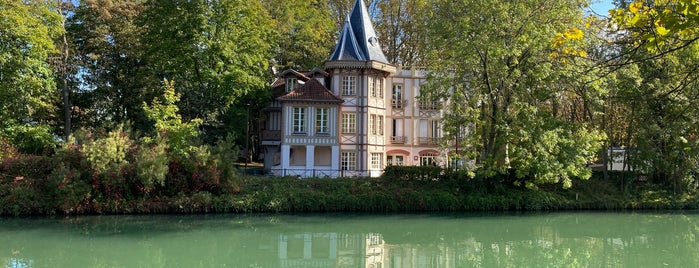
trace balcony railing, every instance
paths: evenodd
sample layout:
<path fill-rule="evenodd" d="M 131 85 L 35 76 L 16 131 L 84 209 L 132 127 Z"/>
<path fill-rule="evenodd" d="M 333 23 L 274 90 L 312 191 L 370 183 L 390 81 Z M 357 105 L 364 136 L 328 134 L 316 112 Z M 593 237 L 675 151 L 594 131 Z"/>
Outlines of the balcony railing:
<path fill-rule="evenodd" d="M 393 109 L 402 109 L 406 106 L 407 102 L 405 99 L 391 99 L 391 104 Z"/>
<path fill-rule="evenodd" d="M 281 140 L 281 130 L 263 130 L 262 133 L 262 140 Z"/>
<path fill-rule="evenodd" d="M 421 145 L 436 145 L 439 143 L 440 139 L 441 138 L 431 137 L 419 137 L 418 140 L 418 144 Z"/>
<path fill-rule="evenodd" d="M 268 174 L 275 176 L 290 176 L 302 178 L 338 178 L 361 177 L 378 177 L 383 173 L 383 169 L 369 170 L 350 170 L 318 169 L 313 169 L 297 168 L 291 167 L 287 169 L 270 169 Z"/>
<path fill-rule="evenodd" d="M 418 108 L 421 110 L 431 111 L 438 110 L 439 108 L 439 102 L 435 101 L 419 101 L 418 104 Z"/>
<path fill-rule="evenodd" d="M 391 136 L 391 143 L 394 144 L 404 144 L 406 140 L 406 137 L 404 136 Z"/>

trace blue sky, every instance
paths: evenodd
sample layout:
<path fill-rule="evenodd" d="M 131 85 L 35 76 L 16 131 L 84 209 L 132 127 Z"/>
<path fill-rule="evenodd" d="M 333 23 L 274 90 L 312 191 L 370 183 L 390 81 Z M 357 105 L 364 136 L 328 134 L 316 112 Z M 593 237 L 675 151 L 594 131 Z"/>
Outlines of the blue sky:
<path fill-rule="evenodd" d="M 614 6 L 612 2 L 612 0 L 592 0 L 592 3 L 590 7 L 594 12 L 600 15 L 607 16 L 608 16 L 608 10 L 614 8 Z"/>

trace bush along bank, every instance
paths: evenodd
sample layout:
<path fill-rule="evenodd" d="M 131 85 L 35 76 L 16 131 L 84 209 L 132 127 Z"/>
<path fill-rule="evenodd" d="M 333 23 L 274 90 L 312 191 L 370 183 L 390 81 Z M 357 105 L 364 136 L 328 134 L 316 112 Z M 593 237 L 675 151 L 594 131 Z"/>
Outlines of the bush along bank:
<path fill-rule="evenodd" d="M 541 185 L 535 189 L 519 186 L 523 184 L 511 176 L 473 177 L 461 172 L 446 172 L 437 167 L 389 167 L 381 178 L 341 178 L 335 179 L 319 178 L 299 179 L 295 177 L 256 177 L 244 175 L 233 168 L 224 168 L 212 157 L 193 156 L 186 159 L 170 159 L 164 165 L 162 183 L 143 174 L 138 166 L 146 163 L 112 166 L 99 170 L 92 166 L 84 149 L 70 146 L 59 151 L 53 156 L 17 156 L 4 159 L 0 165 L 0 215 L 13 215 L 180 213 L 335 212 L 439 212 L 484 211 L 599 210 L 634 209 L 698 209 L 699 197 L 695 192 L 678 195 L 662 187 L 635 180 L 603 179 L 600 173 L 585 181 L 576 181 L 572 188 L 564 189 L 559 185 Z M 136 158 L 140 153 L 127 150 L 125 159 Z"/>

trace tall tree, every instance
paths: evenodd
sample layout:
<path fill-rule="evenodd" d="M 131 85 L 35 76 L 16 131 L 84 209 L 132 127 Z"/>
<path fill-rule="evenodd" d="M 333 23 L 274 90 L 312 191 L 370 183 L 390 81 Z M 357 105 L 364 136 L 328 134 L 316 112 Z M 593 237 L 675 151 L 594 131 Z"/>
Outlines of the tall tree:
<path fill-rule="evenodd" d="M 71 90 L 69 84 L 69 78 L 73 72 L 71 56 L 71 50 L 68 38 L 67 29 L 67 21 L 73 8 L 72 2 L 63 0 L 56 0 L 56 10 L 61 18 L 60 25 L 62 34 L 59 37 L 56 43 L 59 50 L 59 58 L 53 63 L 57 72 L 62 101 L 63 118 L 63 134 L 65 139 L 67 140 L 71 133 L 72 123 L 71 125 L 72 107 L 70 96 Z"/>
<path fill-rule="evenodd" d="M 323 0 L 304 1 L 300 0 L 279 1 L 263 0 L 264 4 L 271 15 L 276 33 L 274 40 L 277 46 L 274 58 L 277 69 L 293 68 L 299 70 L 309 70 L 315 68 L 321 68 L 323 61 L 327 59 L 330 54 L 334 44 L 334 35 L 337 30 L 327 9 L 327 2 Z"/>
<path fill-rule="evenodd" d="M 332 18 L 333 18 L 336 25 L 335 29 L 341 29 L 351 11 L 352 5 L 355 0 L 328 0 L 328 9 L 330 12 Z"/>
<path fill-rule="evenodd" d="M 427 1 L 423 0 L 375 0 L 375 20 L 376 30 L 379 37 L 384 52 L 389 62 L 399 65 L 406 66 L 422 66 L 424 63 L 424 55 L 427 50 L 425 44 L 427 21 L 427 14 L 429 14 L 429 10 L 427 10 Z"/>
<path fill-rule="evenodd" d="M 50 58 L 58 52 L 54 42 L 62 33 L 61 24 L 61 17 L 55 10 L 54 1 L 36 1 L 0 0 L 0 135 L 22 135 L 23 130 L 16 131 L 18 126 L 21 130 L 27 127 L 40 130 L 41 134 L 29 132 L 34 139 L 37 135 L 51 136 L 50 129 L 55 123 L 54 105 L 57 99 L 55 77 L 50 65 Z"/>
<path fill-rule="evenodd" d="M 645 1 L 635 0 L 618 0 L 616 9 L 610 10 L 609 28 L 615 44 L 615 55 L 603 63 L 627 82 L 619 84 L 613 94 L 619 109 L 624 111 L 623 119 L 627 122 L 625 131 L 629 162 L 635 171 L 647 174 L 652 181 L 671 187 L 677 192 L 696 190 L 699 152 L 699 142 L 697 130 L 697 120 L 699 96 L 699 74 L 699 44 L 699 5 L 696 1 L 674 0 Z M 623 69 L 635 71 L 621 73 Z"/>
<path fill-rule="evenodd" d="M 227 0 L 184 0 L 180 1 L 162 0 L 146 1 L 146 8 L 140 22 L 146 30 L 142 43 L 147 44 L 147 58 L 150 69 L 160 77 L 173 81 L 183 94 L 179 103 L 180 111 L 185 119 L 202 118 L 204 126 L 213 131 L 226 131 L 238 130 L 237 133 L 244 133 L 244 126 L 235 122 L 226 122 L 227 114 L 245 111 L 242 105 L 234 105 L 243 96 L 265 88 L 269 77 L 269 68 L 272 57 L 273 25 L 261 2 L 257 1 Z"/>
<path fill-rule="evenodd" d="M 148 75 L 145 68 L 144 49 L 141 40 L 143 29 L 136 23 L 143 10 L 143 4 L 137 0 L 82 0 L 69 22 L 69 32 L 76 51 L 75 59 L 79 70 L 79 76 L 74 78 L 80 85 L 80 89 L 76 93 L 75 100 L 78 111 L 76 125 L 83 127 L 103 127 L 131 121 L 137 129 L 144 129 L 147 124 L 141 105 L 143 101 L 153 99 L 153 93 L 145 88 L 156 88 L 157 78 Z"/>
<path fill-rule="evenodd" d="M 642 80 L 637 87 L 628 88 L 620 93 L 628 97 L 625 104 L 632 110 L 634 117 L 629 116 L 633 127 L 631 147 L 634 149 L 631 161 L 638 170 L 650 175 L 653 181 L 673 187 L 679 192 L 687 189 L 692 184 L 697 183 L 693 177 L 698 170 L 699 146 L 699 83 L 695 77 L 696 66 L 687 71 L 687 65 L 695 66 L 695 62 L 699 61 L 699 46 L 692 44 L 692 48 L 678 53 L 669 54 L 659 59 L 639 63 L 639 73 Z M 697 189 L 695 185 L 689 189 Z"/>
<path fill-rule="evenodd" d="M 514 169 L 520 178 L 527 178 L 530 185 L 562 181 L 566 187 L 571 185 L 571 179 L 589 177 L 591 173 L 586 166 L 601 146 L 602 134 L 589 128 L 586 124 L 562 118 L 556 109 L 556 103 L 566 92 L 576 92 L 559 81 L 569 72 L 555 53 L 559 53 L 554 41 L 558 35 L 574 40 L 582 38 L 583 16 L 581 8 L 587 2 L 578 0 L 556 1 L 528 0 L 515 2 L 498 0 L 480 1 L 458 1 L 432 0 L 433 12 L 430 18 L 429 46 L 436 49 L 430 50 L 431 67 L 434 71 L 421 95 L 426 98 L 458 99 L 447 106 L 446 128 L 459 129 L 464 125 L 468 126 L 469 134 L 464 144 L 475 152 L 476 163 L 486 175 L 504 172 L 510 168 Z M 566 49 L 559 52 L 573 58 L 585 55 L 573 49 Z M 454 138 L 455 133 L 448 133 Z"/>

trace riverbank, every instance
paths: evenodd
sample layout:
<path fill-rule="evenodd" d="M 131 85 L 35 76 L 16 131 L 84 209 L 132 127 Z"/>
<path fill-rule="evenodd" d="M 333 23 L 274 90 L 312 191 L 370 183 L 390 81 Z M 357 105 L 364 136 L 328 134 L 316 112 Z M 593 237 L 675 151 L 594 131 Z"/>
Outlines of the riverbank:
<path fill-rule="evenodd" d="M 0 215 L 142 214 L 163 213 L 247 213 L 274 212 L 295 213 L 318 212 L 448 212 L 471 211 L 535 211 L 558 210 L 638 210 L 699 209 L 699 194 L 674 195 L 672 191 L 646 182 L 624 178 L 623 174 L 617 174 L 606 180 L 598 173 L 588 180 L 577 180 L 571 189 L 564 189 L 559 185 L 544 185 L 534 189 L 519 186 L 506 178 L 471 178 L 455 175 L 424 179 L 410 179 L 387 176 L 379 178 L 345 178 L 333 179 L 321 178 L 301 179 L 294 177 L 264 177 L 240 175 L 230 180 L 219 180 L 217 184 L 188 189 L 190 184 L 172 185 L 144 193 L 125 179 L 113 178 L 116 182 L 105 186 L 96 182 L 82 181 L 76 178 L 54 181 L 49 177 L 42 179 L 17 177 L 0 185 Z M 176 186 L 180 191 L 167 190 Z M 122 183 L 119 189 L 108 187 L 115 187 Z"/>

